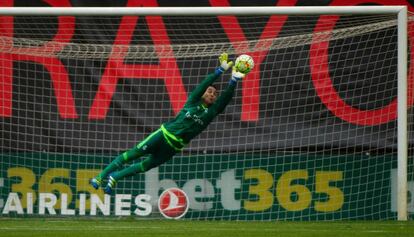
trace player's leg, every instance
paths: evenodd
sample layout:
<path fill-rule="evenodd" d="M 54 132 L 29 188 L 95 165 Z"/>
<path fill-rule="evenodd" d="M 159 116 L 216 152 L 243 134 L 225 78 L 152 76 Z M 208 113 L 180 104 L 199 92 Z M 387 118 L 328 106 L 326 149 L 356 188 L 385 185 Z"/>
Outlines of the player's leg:
<path fill-rule="evenodd" d="M 151 152 L 151 144 L 154 146 L 153 142 L 149 142 L 151 141 L 160 134 L 162 134 L 162 130 L 158 130 L 153 133 L 135 147 L 123 153 L 118 156 L 106 167 L 95 177 L 90 181 L 91 185 L 96 189 L 100 187 L 102 183 L 104 178 L 108 177 L 110 173 L 121 168 L 125 164 L 141 157 Z"/>
<path fill-rule="evenodd" d="M 137 148 L 138 147 L 134 147 L 118 156 L 95 177 L 91 180 L 91 185 L 96 189 L 98 189 L 101 185 L 104 178 L 106 177 L 112 172 L 122 167 L 128 160 L 132 160 L 137 158 L 143 156 L 144 154 L 140 152 Z"/>
<path fill-rule="evenodd" d="M 110 194 L 115 186 L 118 180 L 122 179 L 126 177 L 132 176 L 139 173 L 143 173 L 168 161 L 177 153 L 171 146 L 167 144 L 163 138 L 158 141 L 157 149 L 148 157 L 144 160 L 119 171 L 111 173 L 108 178 L 108 183 L 104 190 L 106 194 Z"/>
<path fill-rule="evenodd" d="M 126 177 L 132 176 L 139 173 L 143 173 L 164 163 L 168 161 L 174 156 L 175 152 L 171 152 L 171 149 L 167 148 L 169 150 L 164 150 L 162 149 L 154 155 L 150 155 L 149 157 L 142 161 L 138 163 L 132 165 L 126 168 L 111 174 L 110 175 L 113 179 L 118 180 L 119 180 Z"/>

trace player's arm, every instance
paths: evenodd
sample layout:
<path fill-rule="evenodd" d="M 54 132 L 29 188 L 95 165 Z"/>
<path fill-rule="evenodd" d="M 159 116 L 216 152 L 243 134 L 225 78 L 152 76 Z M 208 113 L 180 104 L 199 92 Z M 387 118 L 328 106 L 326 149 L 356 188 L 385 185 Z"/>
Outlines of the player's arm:
<path fill-rule="evenodd" d="M 212 110 L 213 109 L 218 113 L 216 114 L 221 113 L 231 100 L 234 94 L 234 91 L 236 87 L 238 81 L 240 81 L 247 75 L 240 72 L 234 67 L 233 66 L 232 76 L 227 87 L 226 88 L 221 94 L 216 101 L 212 106 Z"/>
<path fill-rule="evenodd" d="M 230 68 L 232 67 L 233 63 L 232 61 L 228 61 L 228 54 L 226 53 L 222 53 L 219 58 L 220 66 L 216 68 L 215 72 L 208 75 L 207 76 L 192 92 L 189 97 L 189 102 L 198 102 L 208 87 L 213 84 L 216 79 L 224 72 Z"/>

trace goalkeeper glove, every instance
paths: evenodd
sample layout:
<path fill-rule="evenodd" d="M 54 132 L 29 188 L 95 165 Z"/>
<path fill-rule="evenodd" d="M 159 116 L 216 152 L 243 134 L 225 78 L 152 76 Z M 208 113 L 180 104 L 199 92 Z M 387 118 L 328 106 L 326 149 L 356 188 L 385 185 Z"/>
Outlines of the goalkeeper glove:
<path fill-rule="evenodd" d="M 219 57 L 220 66 L 216 69 L 216 74 L 220 74 L 224 72 L 233 66 L 233 62 L 232 61 L 228 61 L 228 54 L 226 53 L 222 53 Z"/>
<path fill-rule="evenodd" d="M 232 72 L 232 76 L 230 82 L 230 84 L 235 84 L 239 81 L 243 79 L 246 75 L 246 74 L 240 72 L 235 68 L 237 67 L 233 67 Z"/>

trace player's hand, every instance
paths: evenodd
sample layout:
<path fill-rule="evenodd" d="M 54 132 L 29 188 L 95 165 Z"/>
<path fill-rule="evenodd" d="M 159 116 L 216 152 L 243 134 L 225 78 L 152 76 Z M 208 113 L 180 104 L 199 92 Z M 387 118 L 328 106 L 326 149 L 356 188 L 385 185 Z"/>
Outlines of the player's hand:
<path fill-rule="evenodd" d="M 227 53 L 223 53 L 219 56 L 220 68 L 222 72 L 223 72 L 227 70 L 233 66 L 233 62 L 232 61 L 228 61 L 228 55 Z"/>
<path fill-rule="evenodd" d="M 235 68 L 237 67 L 233 67 L 232 72 L 232 74 L 231 81 L 234 82 L 234 83 L 239 81 L 243 79 L 246 75 L 246 74 L 240 72 Z"/>

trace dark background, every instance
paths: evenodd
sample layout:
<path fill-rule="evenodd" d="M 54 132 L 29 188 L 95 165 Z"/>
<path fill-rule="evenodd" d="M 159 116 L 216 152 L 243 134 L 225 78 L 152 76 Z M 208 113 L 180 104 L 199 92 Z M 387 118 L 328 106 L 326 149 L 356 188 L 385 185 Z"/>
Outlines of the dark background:
<path fill-rule="evenodd" d="M 16 61 L 13 65 L 13 112 L 11 117 L 0 118 L 1 130 L 1 150 L 6 151 L 37 151 L 83 153 L 117 153 L 130 147 L 156 129 L 165 121 L 174 117 L 162 80 L 119 80 L 109 111 L 104 120 L 89 120 L 88 114 L 106 64 L 106 60 L 94 61 L 61 58 L 68 71 L 79 118 L 73 119 L 62 119 L 59 115 L 50 78 L 42 65 L 25 61 Z M 283 151 L 357 152 L 384 153 L 395 152 L 397 145 L 397 133 L 396 120 L 377 125 L 366 126 L 349 123 L 337 117 L 325 107 L 314 90 L 309 70 L 309 46 L 271 50 L 262 65 L 263 77 L 261 81 L 259 121 L 250 122 L 241 121 L 241 89 L 237 90 L 234 100 L 206 131 L 193 141 L 185 152 L 238 152 L 251 151 L 270 152 L 274 150 Z M 330 42 L 330 72 L 335 88 L 346 103 L 363 111 L 381 108 L 395 99 L 397 91 L 396 72 L 396 54 L 380 54 L 386 50 L 393 52 L 396 48 L 396 31 L 394 27 L 381 32 L 381 40 L 375 40 L 371 34 Z M 99 22 L 86 18 L 78 18 L 73 43 L 112 43 L 121 19 L 116 17 L 102 20 L 112 25 L 108 28 L 99 28 Z M 214 65 L 216 58 L 208 58 L 177 60 L 187 93 L 202 80 L 199 76 L 207 73 L 208 65 Z M 33 25 L 32 31 L 18 31 L 19 27 L 32 20 L 25 17 L 15 17 L 15 37 L 32 37 L 34 31 L 47 38 L 54 34 L 53 27 L 57 19 L 38 19 L 39 23 Z M 191 39 L 181 38 L 178 33 L 181 29 L 175 24 L 177 19 L 165 18 L 164 22 L 172 44 L 193 43 L 201 40 L 205 43 L 217 41 L 214 37 L 205 38 L 201 35 Z M 304 20 L 309 27 L 301 29 L 301 33 L 311 33 L 318 17 L 289 17 L 279 37 L 289 35 L 292 28 Z M 129 1 L 90 1 L 72 0 L 71 5 L 77 7 L 124 7 Z M 134 36 L 134 43 L 151 43 L 146 20 L 140 17 Z M 155 1 L 160 6 L 212 6 L 208 1 L 163 1 Z M 267 18 L 260 18 L 256 32 L 247 32 L 250 19 L 238 16 L 239 21 L 246 26 L 246 35 L 250 33 L 249 39 L 253 40 L 259 35 Z M 278 1 L 229 1 L 231 6 L 274 6 Z M 14 6 L 50 6 L 42 1 L 14 1 Z M 318 5 L 323 6 L 331 5 L 332 1 L 297 1 L 296 6 Z M 206 20 L 199 19 L 199 31 L 208 30 L 208 25 L 212 22 L 219 25 L 217 18 Z M 378 61 L 378 57 L 383 57 L 382 64 L 373 65 L 365 62 Z M 82 34 L 94 30 L 93 38 Z M 222 31 L 217 37 L 225 40 L 226 34 Z M 338 25 L 351 19 L 340 18 Z M 367 1 L 361 5 L 371 5 L 376 3 Z M 362 47 L 358 40 L 366 42 Z M 413 1 L 407 1 L 411 7 Z M 397 2 L 389 1 L 390 5 Z M 188 67 L 194 68 L 189 72 Z"/>

